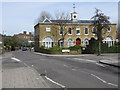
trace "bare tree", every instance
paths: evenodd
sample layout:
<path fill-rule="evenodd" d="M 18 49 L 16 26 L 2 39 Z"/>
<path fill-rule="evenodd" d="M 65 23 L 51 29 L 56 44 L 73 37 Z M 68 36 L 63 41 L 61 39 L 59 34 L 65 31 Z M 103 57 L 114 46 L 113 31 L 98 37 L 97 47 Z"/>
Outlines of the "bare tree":
<path fill-rule="evenodd" d="M 60 32 L 61 36 L 60 40 L 58 40 L 58 44 L 60 44 L 61 41 L 61 47 L 64 47 L 64 41 L 65 37 L 68 32 L 66 26 L 68 25 L 66 24 L 70 22 L 69 18 L 70 20 L 69 14 L 64 12 L 59 12 L 57 13 L 56 14 L 56 20 L 57 24 L 59 27 Z"/>
<path fill-rule="evenodd" d="M 52 15 L 48 12 L 46 11 L 42 11 L 40 14 L 40 15 L 37 20 L 37 22 L 42 22 L 45 18 L 52 19 Z"/>
<path fill-rule="evenodd" d="M 102 13 L 102 11 L 98 9 L 96 9 L 95 14 L 91 19 L 93 19 L 93 24 L 92 24 L 96 29 L 96 33 L 99 43 L 98 47 L 99 45 L 98 51 L 98 55 L 102 54 L 101 53 L 101 49 L 102 35 L 102 31 L 104 30 L 108 30 L 105 28 L 108 28 L 110 23 L 109 20 L 110 18 L 107 16 L 103 14 L 105 13 Z"/>

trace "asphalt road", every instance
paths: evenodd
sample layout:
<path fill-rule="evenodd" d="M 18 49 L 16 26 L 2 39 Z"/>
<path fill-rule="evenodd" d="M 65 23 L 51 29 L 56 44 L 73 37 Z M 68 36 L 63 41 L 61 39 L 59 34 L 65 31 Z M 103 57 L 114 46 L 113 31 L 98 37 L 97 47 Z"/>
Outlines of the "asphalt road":
<path fill-rule="evenodd" d="M 58 83 L 61 85 L 65 86 L 67 88 L 118 88 L 118 75 L 120 75 L 118 68 L 109 66 L 107 65 L 99 64 L 98 60 L 96 59 L 90 60 L 86 58 L 87 59 L 81 59 L 81 57 L 76 57 L 72 58 L 66 57 L 49 57 L 45 56 L 37 55 L 35 53 L 27 51 L 14 51 L 16 52 L 12 52 L 12 57 L 16 58 L 20 60 L 25 63 L 31 67 L 35 68 L 40 74 L 46 74 L 49 78 Z"/>

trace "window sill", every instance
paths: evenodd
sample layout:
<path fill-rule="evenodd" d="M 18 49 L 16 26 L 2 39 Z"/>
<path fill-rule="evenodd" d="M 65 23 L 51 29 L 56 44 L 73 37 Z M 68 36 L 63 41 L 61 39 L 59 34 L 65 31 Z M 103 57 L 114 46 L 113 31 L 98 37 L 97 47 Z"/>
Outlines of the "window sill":
<path fill-rule="evenodd" d="M 73 34 L 69 34 L 67 35 L 71 35 Z"/>

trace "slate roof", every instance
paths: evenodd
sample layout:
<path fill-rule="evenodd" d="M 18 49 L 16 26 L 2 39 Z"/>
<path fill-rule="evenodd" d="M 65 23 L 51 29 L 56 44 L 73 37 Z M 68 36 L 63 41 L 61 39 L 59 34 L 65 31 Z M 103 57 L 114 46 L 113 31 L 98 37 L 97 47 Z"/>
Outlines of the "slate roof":
<path fill-rule="evenodd" d="M 92 20 L 78 20 L 74 22 L 70 20 L 66 20 L 67 23 L 65 24 L 92 24 Z M 46 19 L 46 21 L 42 22 L 39 23 L 51 23 L 55 24 L 56 22 L 56 24 L 60 21 L 64 21 L 62 20 L 50 20 L 50 21 Z"/>
<path fill-rule="evenodd" d="M 89 25 L 93 24 L 93 20 L 79 20 L 75 21 L 69 20 L 51 20 L 46 18 L 43 22 L 39 22 L 39 24 L 58 24 L 58 22 L 64 22 L 62 23 L 67 22 L 64 24 L 72 25 L 70 24 L 74 25 L 72 24 L 85 25 Z M 113 24 L 115 23 L 110 23 Z"/>

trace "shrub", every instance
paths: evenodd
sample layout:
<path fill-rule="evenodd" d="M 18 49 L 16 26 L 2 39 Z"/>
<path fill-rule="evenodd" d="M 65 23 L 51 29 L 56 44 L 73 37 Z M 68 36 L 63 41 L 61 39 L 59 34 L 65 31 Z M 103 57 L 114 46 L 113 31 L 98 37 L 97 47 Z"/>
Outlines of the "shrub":
<path fill-rule="evenodd" d="M 45 46 L 41 46 L 40 48 L 45 49 Z"/>
<path fill-rule="evenodd" d="M 43 46 L 42 47 L 41 45 L 42 49 L 53 50 L 60 50 L 63 49 L 58 46 L 54 46 L 51 48 L 47 48 Z"/>
<path fill-rule="evenodd" d="M 98 40 L 96 40 L 93 38 L 92 37 L 90 41 L 89 39 L 89 45 L 86 46 L 85 50 L 82 50 L 82 53 L 87 54 L 91 54 L 99 52 L 98 51 Z"/>
<path fill-rule="evenodd" d="M 82 46 L 80 45 L 76 45 L 68 48 L 71 50 L 78 50 L 82 48 Z"/>
<path fill-rule="evenodd" d="M 120 53 L 120 45 L 114 45 L 110 47 L 109 48 L 107 43 L 101 43 L 101 53 Z M 98 51 L 98 47 L 99 49 L 98 44 L 98 40 L 92 39 L 89 41 L 89 45 L 87 46 L 85 51 L 83 52 L 86 53 L 97 53 Z"/>
<path fill-rule="evenodd" d="M 104 53 L 120 53 L 120 46 L 118 45 L 114 45 L 110 47 L 109 47 L 102 45 L 102 49 L 101 52 Z"/>

